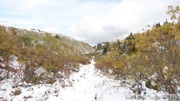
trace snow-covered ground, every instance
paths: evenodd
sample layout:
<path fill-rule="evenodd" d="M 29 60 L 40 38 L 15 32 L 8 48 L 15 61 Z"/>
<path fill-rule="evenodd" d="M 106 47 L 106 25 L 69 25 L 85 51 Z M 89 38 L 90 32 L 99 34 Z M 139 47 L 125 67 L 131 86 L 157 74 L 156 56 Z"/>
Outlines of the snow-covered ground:
<path fill-rule="evenodd" d="M 95 69 L 94 64 L 94 60 L 92 60 L 90 65 L 80 65 L 80 69 L 79 72 L 75 72 L 71 75 L 69 79 L 62 83 L 58 81 L 53 84 L 49 84 L 29 85 L 14 88 L 12 87 L 13 83 L 13 79 L 8 79 L 1 81 L 0 82 L 0 101 L 133 101 L 137 100 L 133 94 L 133 92 L 129 89 L 128 85 L 122 85 L 122 81 L 117 81 L 110 77 L 105 76 L 101 74 L 101 72 Z M 163 101 L 168 99 L 162 98 L 164 93 L 162 92 L 157 92 L 153 90 L 149 89 L 146 88 L 146 94 L 144 95 L 145 101 Z"/>

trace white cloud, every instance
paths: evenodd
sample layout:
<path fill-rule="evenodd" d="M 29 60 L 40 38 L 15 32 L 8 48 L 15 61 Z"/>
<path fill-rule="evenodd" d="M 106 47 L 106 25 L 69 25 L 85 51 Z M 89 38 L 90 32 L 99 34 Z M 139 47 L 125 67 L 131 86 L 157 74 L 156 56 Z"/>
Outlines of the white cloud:
<path fill-rule="evenodd" d="M 30 9 L 32 9 L 40 5 L 47 5 L 49 2 L 49 0 L 25 0 L 23 4 L 23 8 Z"/>
<path fill-rule="evenodd" d="M 48 27 L 41 29 L 44 31 L 53 33 L 57 33 L 57 29 L 56 28 L 52 26 L 53 27 Z"/>
<path fill-rule="evenodd" d="M 166 14 L 167 6 L 170 4 L 174 4 L 167 0 L 162 1 L 160 0 L 122 0 L 121 2 L 117 2 L 109 5 L 108 4 L 104 5 L 104 6 L 100 4 L 98 6 L 100 7 L 96 8 L 98 3 L 98 2 L 95 3 L 92 9 L 97 9 L 97 13 L 95 12 L 85 16 L 80 19 L 79 19 L 69 28 L 69 32 L 67 33 L 71 33 L 74 36 L 78 36 L 78 38 L 89 43 L 94 44 L 98 42 L 105 41 L 109 41 L 114 40 L 120 38 L 120 39 L 124 38 L 132 32 L 135 33 L 142 30 L 143 27 L 148 24 L 152 24 L 165 21 L 168 17 Z M 92 2 L 90 5 L 86 4 L 86 8 L 87 8 L 91 8 L 92 4 Z M 89 13 L 90 12 L 92 11 L 89 9 Z M 99 9 L 100 12 L 98 12 Z"/>
<path fill-rule="evenodd" d="M 166 14 L 167 6 L 171 4 L 171 5 L 175 5 L 179 4 L 179 0 L 121 0 L 0 0 L 0 2 L 2 5 L 0 8 L 0 20 L 6 20 L 11 24 L 20 26 L 24 26 L 28 28 L 32 28 L 32 27 L 49 31 L 62 33 L 72 37 L 88 43 L 94 45 L 99 42 L 106 41 L 116 40 L 118 38 L 122 39 L 126 37 L 130 32 L 136 33 L 136 32 L 141 30 L 145 25 L 149 24 L 153 24 L 158 22 L 162 22 L 169 18 Z"/>

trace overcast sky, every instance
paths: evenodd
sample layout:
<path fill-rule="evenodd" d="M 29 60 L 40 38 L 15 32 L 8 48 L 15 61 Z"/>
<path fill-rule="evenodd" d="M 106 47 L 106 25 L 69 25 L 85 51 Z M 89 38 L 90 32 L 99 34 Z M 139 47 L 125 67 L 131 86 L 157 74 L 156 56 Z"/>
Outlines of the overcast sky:
<path fill-rule="evenodd" d="M 135 33 L 142 30 L 144 26 L 149 24 L 151 25 L 158 22 L 162 22 L 170 18 L 166 13 L 168 5 L 180 5 L 180 0 L 0 0 L 0 21 L 19 27 L 30 29 L 32 28 L 39 29 L 50 32 L 59 33 L 66 35 L 85 42 L 91 44 L 89 45 L 94 45 L 100 42 L 116 40 L 117 39 L 123 39 L 131 33 L 129 32 Z"/>

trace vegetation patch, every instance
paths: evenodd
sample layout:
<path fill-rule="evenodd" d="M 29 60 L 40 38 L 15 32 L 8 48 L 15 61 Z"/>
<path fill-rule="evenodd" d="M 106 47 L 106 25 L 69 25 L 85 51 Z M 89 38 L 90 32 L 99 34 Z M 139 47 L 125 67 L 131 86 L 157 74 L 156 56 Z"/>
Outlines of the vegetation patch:
<path fill-rule="evenodd" d="M 147 26 L 149 27 L 147 31 L 140 33 L 131 34 L 126 38 L 122 41 L 118 40 L 115 42 L 109 42 L 103 43 L 103 47 L 97 46 L 97 49 L 101 49 L 103 51 L 98 55 L 96 57 L 96 67 L 106 73 L 110 70 L 115 77 L 120 79 L 129 77 L 134 83 L 131 88 L 138 94 L 143 91 L 142 86 L 143 86 L 142 82 L 145 81 L 145 86 L 152 89 L 164 91 L 170 94 L 176 94 L 179 92 L 177 88 L 180 86 L 180 30 L 180 11 L 179 6 L 174 7 L 169 5 L 167 13 L 171 15 L 172 22 L 165 22 L 161 25 L 156 23 L 153 27 Z"/>

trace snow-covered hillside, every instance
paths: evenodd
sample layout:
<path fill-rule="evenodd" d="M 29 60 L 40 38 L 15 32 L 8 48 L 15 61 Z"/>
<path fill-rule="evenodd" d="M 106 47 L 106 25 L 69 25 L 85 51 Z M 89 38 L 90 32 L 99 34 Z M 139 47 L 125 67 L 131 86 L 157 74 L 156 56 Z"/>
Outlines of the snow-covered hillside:
<path fill-rule="evenodd" d="M 125 83 L 122 82 L 124 81 L 117 81 L 110 77 L 102 75 L 101 72 L 94 68 L 94 60 L 92 60 L 90 65 L 80 65 L 80 69 L 78 72 L 74 72 L 64 83 L 57 81 L 53 84 L 41 84 L 37 85 L 25 84 L 25 86 L 13 87 L 13 82 L 15 82 L 11 79 L 7 79 L 0 81 L 0 101 L 130 101 L 135 100 L 137 96 L 133 95 L 133 92 L 129 89 L 129 85 Z M 163 96 L 165 94 L 161 92 L 157 93 L 156 91 L 148 89 L 144 87 L 146 92 L 142 95 L 144 100 L 148 101 L 152 101 L 156 100 L 161 101 L 167 100 L 167 98 Z"/>

